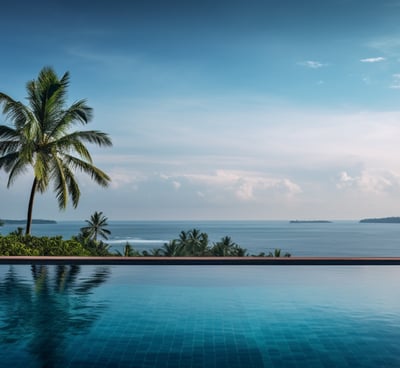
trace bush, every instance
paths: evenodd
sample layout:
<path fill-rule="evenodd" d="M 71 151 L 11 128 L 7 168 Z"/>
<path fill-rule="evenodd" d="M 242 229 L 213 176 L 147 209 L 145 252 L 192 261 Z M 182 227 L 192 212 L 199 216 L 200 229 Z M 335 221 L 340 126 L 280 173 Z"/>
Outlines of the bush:
<path fill-rule="evenodd" d="M 0 237 L 0 255 L 7 256 L 87 256 L 91 254 L 78 242 L 74 240 L 63 240 L 61 236 L 55 237 L 41 237 L 25 236 L 9 235 Z"/>
<path fill-rule="evenodd" d="M 16 236 L 11 235 L 9 236 L 0 236 L 0 256 L 35 256 L 39 255 L 38 250 L 34 250 L 28 247 L 23 243 L 21 242 L 20 238 Z"/>

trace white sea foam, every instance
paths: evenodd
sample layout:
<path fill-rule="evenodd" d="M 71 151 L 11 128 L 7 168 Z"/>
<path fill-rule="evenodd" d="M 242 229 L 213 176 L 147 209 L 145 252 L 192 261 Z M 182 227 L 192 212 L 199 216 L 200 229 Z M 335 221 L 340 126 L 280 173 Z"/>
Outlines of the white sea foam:
<path fill-rule="evenodd" d="M 107 240 L 106 243 L 111 244 L 127 244 L 125 243 L 134 244 L 162 244 L 162 245 L 169 242 L 168 240 L 155 240 L 157 239 L 152 240 L 144 239 L 130 238 L 126 238 L 124 239 L 117 239 Z"/>

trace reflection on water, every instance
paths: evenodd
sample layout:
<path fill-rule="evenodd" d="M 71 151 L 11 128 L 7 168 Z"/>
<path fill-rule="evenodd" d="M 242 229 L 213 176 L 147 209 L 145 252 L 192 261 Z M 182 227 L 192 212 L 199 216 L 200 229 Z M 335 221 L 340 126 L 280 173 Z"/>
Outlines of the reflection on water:
<path fill-rule="evenodd" d="M 1 297 L 0 310 L 0 344 L 11 345 L 19 345 L 19 348 L 29 352 L 37 361 L 39 367 L 62 367 L 64 344 L 69 334 L 76 334 L 85 333 L 99 317 L 106 306 L 104 302 L 94 301 L 90 298 L 93 289 L 105 282 L 110 274 L 110 267 L 98 267 L 88 276 L 80 277 L 81 270 L 80 266 L 74 265 L 49 266 L 43 265 L 32 265 L 31 270 L 32 282 L 19 275 L 15 267 L 11 266 L 8 271 L 0 282 L 0 293 Z"/>

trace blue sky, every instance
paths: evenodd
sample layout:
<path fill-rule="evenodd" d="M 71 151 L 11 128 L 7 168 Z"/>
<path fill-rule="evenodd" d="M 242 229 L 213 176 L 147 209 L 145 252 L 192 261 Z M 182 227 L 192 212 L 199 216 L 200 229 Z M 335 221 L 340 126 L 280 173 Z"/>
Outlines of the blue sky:
<path fill-rule="evenodd" d="M 95 163 L 114 178 L 106 191 L 80 176 L 82 195 L 79 208 L 59 212 L 52 192 L 38 197 L 33 216 L 63 220 L 85 219 L 96 210 L 101 210 L 112 220 L 127 219 L 355 219 L 366 217 L 400 215 L 400 22 L 400 1 L 390 0 L 376 1 L 334 0 L 322 1 L 112 1 L 74 1 L 21 1 L 3 6 L 0 15 L 2 27 L 2 50 L 0 60 L 0 90 L 17 99 L 25 99 L 25 82 L 36 77 L 42 66 L 51 65 L 60 75 L 68 70 L 71 74 L 70 101 L 86 97 L 96 116 L 87 129 L 100 129 L 110 134 L 115 145 L 110 149 L 92 149 Z M 6 174 L 0 173 L 1 217 L 21 218 L 25 216 L 31 176 L 21 177 L 11 189 L 6 189 Z"/>

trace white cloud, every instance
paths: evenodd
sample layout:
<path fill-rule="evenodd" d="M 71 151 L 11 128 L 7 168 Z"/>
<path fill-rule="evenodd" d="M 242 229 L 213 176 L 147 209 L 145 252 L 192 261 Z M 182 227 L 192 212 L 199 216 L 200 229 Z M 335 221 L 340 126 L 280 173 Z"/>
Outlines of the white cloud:
<path fill-rule="evenodd" d="M 287 178 L 275 178 L 259 172 L 243 171 L 218 170 L 210 174 L 190 174 L 183 176 L 191 182 L 199 184 L 209 190 L 207 191 L 218 192 L 219 197 L 224 191 L 228 196 L 232 195 L 237 199 L 243 201 L 253 201 L 258 200 L 263 201 L 265 195 L 270 194 L 287 197 L 286 198 L 299 194 L 302 190 L 299 185 Z"/>
<path fill-rule="evenodd" d="M 139 106 L 135 103 L 129 104 L 122 111 L 123 117 L 132 116 L 135 123 L 123 129 L 123 135 L 115 137 L 112 151 L 95 151 L 94 162 L 112 177 L 111 187 L 105 190 L 99 187 L 86 175 L 79 175 L 80 185 L 83 190 L 81 204 L 76 212 L 69 209 L 64 215 L 59 214 L 53 192 L 49 192 L 50 204 L 35 206 L 36 216 L 49 217 L 70 216 L 65 219 L 84 218 L 102 202 L 102 210 L 110 216 L 114 213 L 121 218 L 262 218 L 323 217 L 328 211 L 331 217 L 348 218 L 349 214 L 361 213 L 368 206 L 384 210 L 395 206 L 395 198 L 400 195 L 398 170 L 400 153 L 398 138 L 400 134 L 400 111 L 327 110 L 302 108 L 256 96 L 246 98 L 205 99 L 185 104 L 170 100 Z M 19 193 L 25 198 L 31 183 L 29 176 L 23 188 L 19 179 L 9 192 L 5 190 L 5 175 L 0 178 L 6 203 L 8 193 Z M 26 207 L 24 202 L 18 210 L 24 215 Z M 400 73 L 392 77 L 400 80 Z M 120 121 L 116 115 L 115 126 Z"/>
<path fill-rule="evenodd" d="M 307 61 L 300 62 L 297 64 L 313 69 L 317 69 L 323 67 L 328 65 L 323 63 L 316 61 L 309 60 Z"/>
<path fill-rule="evenodd" d="M 122 168 L 114 168 L 107 172 L 111 179 L 110 187 L 113 189 L 117 189 L 129 187 L 132 190 L 137 190 L 137 183 L 143 182 L 147 180 L 147 176 L 140 172 L 136 170 L 131 170 L 127 171 L 126 169 Z M 88 176 L 80 175 L 80 182 L 87 186 L 88 185 L 92 185 L 92 182 Z"/>
<path fill-rule="evenodd" d="M 365 63 L 374 63 L 381 62 L 385 60 L 387 60 L 383 57 L 370 57 L 372 58 L 368 58 L 360 59 L 360 62 Z"/>
<path fill-rule="evenodd" d="M 342 189 L 351 186 L 355 179 L 351 177 L 346 171 L 342 172 L 341 171 L 339 181 L 336 186 L 338 187 L 336 188 Z"/>
<path fill-rule="evenodd" d="M 389 170 L 375 169 L 364 169 L 357 175 L 351 176 L 345 171 L 340 174 L 339 182 L 337 184 L 337 188 L 342 189 L 354 189 L 358 192 L 380 195 L 391 193 L 393 190 L 400 191 L 400 174 L 394 172 Z"/>

